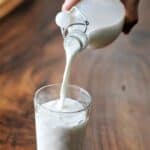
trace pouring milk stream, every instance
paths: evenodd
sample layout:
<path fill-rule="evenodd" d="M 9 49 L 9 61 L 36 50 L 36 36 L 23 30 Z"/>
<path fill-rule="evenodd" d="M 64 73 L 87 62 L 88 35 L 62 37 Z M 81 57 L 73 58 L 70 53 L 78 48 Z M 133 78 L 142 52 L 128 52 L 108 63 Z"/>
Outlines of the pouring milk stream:
<path fill-rule="evenodd" d="M 61 88 L 60 94 L 60 98 L 59 107 L 63 109 L 63 105 L 66 95 L 67 86 L 69 78 L 71 68 L 71 64 L 76 54 L 83 49 L 87 48 L 85 47 L 101 48 L 109 44 L 115 40 L 121 32 L 124 23 L 125 11 L 123 4 L 118 0 L 81 0 L 78 4 L 69 11 L 63 11 L 58 13 L 56 17 L 56 24 L 60 27 L 62 34 L 64 38 L 64 47 L 66 54 L 66 65 Z"/>

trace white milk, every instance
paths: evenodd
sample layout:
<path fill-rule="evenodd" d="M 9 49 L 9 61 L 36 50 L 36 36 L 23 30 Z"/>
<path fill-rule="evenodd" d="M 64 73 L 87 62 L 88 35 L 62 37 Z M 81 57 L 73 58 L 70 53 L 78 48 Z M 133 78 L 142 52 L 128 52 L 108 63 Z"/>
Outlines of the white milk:
<path fill-rule="evenodd" d="M 82 147 L 83 143 L 83 139 L 85 135 L 85 131 L 88 119 L 87 114 L 87 110 L 84 110 L 84 108 L 82 104 L 76 100 L 70 99 L 71 98 L 66 98 L 67 91 L 67 87 L 69 79 L 71 69 L 71 65 L 74 58 L 77 53 L 87 45 L 87 35 L 79 31 L 77 31 L 67 38 L 64 39 L 64 47 L 66 54 L 66 64 L 62 83 L 60 91 L 60 99 L 51 101 L 44 104 L 38 107 L 36 114 L 36 118 L 37 148 L 39 150 L 83 150 Z"/>
<path fill-rule="evenodd" d="M 58 102 L 61 100 L 56 100 L 48 102 L 44 104 L 42 104 L 36 113 L 36 118 L 37 148 L 39 150 L 82 150 L 83 140 L 83 139 L 85 135 L 85 131 L 88 119 L 86 115 L 86 110 L 84 110 L 84 108 L 82 104 L 77 101 L 72 99 L 66 98 L 63 104 L 63 109 L 59 113 Z M 70 112 L 74 112 L 75 113 L 70 113 Z"/>
<path fill-rule="evenodd" d="M 60 93 L 60 103 L 58 104 L 61 111 L 62 107 L 63 109 L 63 104 L 66 97 L 67 87 L 70 74 L 71 70 L 71 65 L 74 58 L 76 54 L 80 51 L 81 47 L 80 43 L 75 39 L 73 38 L 68 38 L 66 42 L 65 43 L 64 47 L 66 54 L 66 64 L 64 74 L 61 88 Z"/>

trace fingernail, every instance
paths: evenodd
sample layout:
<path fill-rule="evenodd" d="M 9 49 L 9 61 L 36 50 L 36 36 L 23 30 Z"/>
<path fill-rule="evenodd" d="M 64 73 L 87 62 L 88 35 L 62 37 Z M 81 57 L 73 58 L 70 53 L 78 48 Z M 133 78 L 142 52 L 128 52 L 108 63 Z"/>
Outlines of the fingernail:
<path fill-rule="evenodd" d="M 70 5 L 67 3 L 65 3 L 62 5 L 62 9 L 63 11 L 68 10 L 70 9 Z"/>
<path fill-rule="evenodd" d="M 66 10 L 65 9 L 65 4 L 63 4 L 62 7 L 62 11 Z"/>

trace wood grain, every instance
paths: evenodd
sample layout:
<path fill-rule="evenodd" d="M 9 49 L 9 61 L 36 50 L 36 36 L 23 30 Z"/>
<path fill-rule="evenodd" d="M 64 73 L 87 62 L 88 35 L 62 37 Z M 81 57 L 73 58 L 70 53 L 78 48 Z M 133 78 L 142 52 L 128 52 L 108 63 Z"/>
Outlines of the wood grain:
<path fill-rule="evenodd" d="M 23 0 L 10 0 L 12 1 L 4 0 L 6 1 L 1 1 L 0 6 L 0 19 L 4 17 L 10 13 L 12 11 L 18 6 L 22 3 L 23 3 Z"/>
<path fill-rule="evenodd" d="M 73 65 L 71 77 L 71 83 L 78 85 L 86 89 L 91 93 L 93 100 L 93 108 L 85 142 L 85 150 L 150 150 L 150 144 L 150 95 L 150 45 L 149 41 L 150 37 L 150 30 L 149 11 L 150 0 L 143 0 L 140 6 L 140 22 L 134 29 L 129 36 L 122 35 L 111 45 L 101 50 L 87 50 L 78 55 Z M 57 28 L 54 23 L 54 18 L 56 13 L 60 8 L 62 1 L 49 0 L 38 0 L 34 1 L 29 1 L 15 11 L 7 17 L 0 21 L 0 104 L 0 150 L 31 150 L 35 149 L 34 113 L 33 106 L 33 95 L 36 89 L 47 84 L 58 83 L 62 81 L 62 74 L 64 69 L 65 57 L 62 45 L 62 39 Z"/>

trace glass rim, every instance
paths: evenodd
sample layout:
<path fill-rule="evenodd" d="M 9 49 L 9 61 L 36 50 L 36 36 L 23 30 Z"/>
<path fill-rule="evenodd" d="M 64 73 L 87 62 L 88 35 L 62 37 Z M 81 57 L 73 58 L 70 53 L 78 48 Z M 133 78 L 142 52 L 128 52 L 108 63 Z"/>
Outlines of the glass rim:
<path fill-rule="evenodd" d="M 89 99 L 89 103 L 86 107 L 82 107 L 84 108 L 79 110 L 74 111 L 70 112 L 72 111 L 68 112 L 57 111 L 51 110 L 43 106 L 36 101 L 39 93 L 43 90 L 47 88 L 54 87 L 58 87 L 62 85 L 60 83 L 56 84 L 58 83 L 54 84 L 51 84 L 43 86 L 39 88 L 35 91 L 34 97 L 33 101 L 34 99 L 34 103 L 36 103 L 40 105 L 40 107 L 49 112 L 55 113 L 66 114 L 78 113 L 89 109 L 91 105 L 91 99 L 92 101 L 91 96 L 88 92 L 88 91 L 83 88 L 76 85 L 70 84 L 67 85 L 67 87 L 69 87 L 80 90 L 82 92 L 86 94 L 84 95 L 87 95 Z"/>

